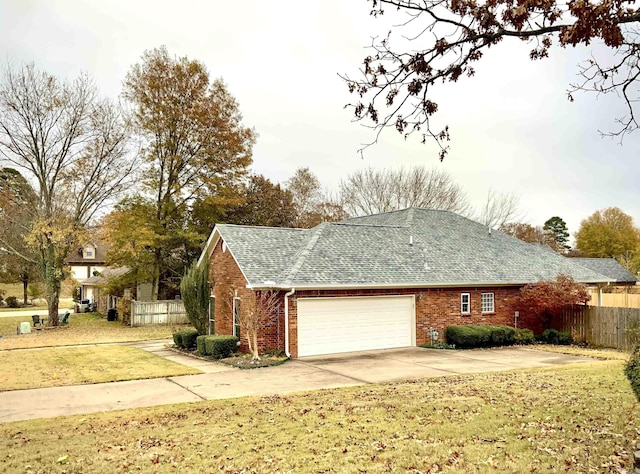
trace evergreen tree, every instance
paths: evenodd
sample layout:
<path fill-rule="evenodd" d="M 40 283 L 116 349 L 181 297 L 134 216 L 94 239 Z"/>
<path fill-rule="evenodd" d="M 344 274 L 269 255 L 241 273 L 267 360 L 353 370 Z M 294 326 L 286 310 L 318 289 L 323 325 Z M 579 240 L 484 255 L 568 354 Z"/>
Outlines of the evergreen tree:
<path fill-rule="evenodd" d="M 207 333 L 208 327 L 210 295 L 209 272 L 209 262 L 205 260 L 202 265 L 198 266 L 197 261 L 193 262 L 183 277 L 180 286 L 181 294 L 187 315 L 191 323 L 201 336 Z"/>
<path fill-rule="evenodd" d="M 555 244 L 556 249 L 559 253 L 569 249 L 570 247 L 567 243 L 569 238 L 569 234 L 566 223 L 563 219 L 557 216 L 553 216 L 545 222 L 543 227 L 544 231 L 548 233 L 550 238 Z"/>

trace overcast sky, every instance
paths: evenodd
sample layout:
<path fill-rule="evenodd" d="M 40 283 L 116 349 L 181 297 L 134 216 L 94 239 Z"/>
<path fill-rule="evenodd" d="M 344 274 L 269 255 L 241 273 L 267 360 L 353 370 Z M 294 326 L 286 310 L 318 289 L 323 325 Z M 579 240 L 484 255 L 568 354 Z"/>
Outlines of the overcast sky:
<path fill-rule="evenodd" d="M 576 79 L 577 61 L 604 52 L 590 48 L 552 51 L 551 59 L 533 63 L 527 57 L 531 47 L 516 40 L 498 45 L 478 64 L 476 77 L 437 90 L 433 100 L 440 103 L 439 124 L 449 124 L 452 138 L 450 154 L 439 164 L 435 145 L 420 145 L 418 137 L 405 141 L 391 129 L 361 159 L 356 150 L 372 138 L 371 131 L 353 122 L 351 112 L 342 107 L 352 99 L 338 73 L 355 76 L 373 36 L 386 34 L 389 24 L 395 22 L 392 11 L 381 20 L 369 17 L 370 4 L 364 0 L 247 1 L 193 0 L 174 1 L 0 0 L 0 59 L 14 63 L 33 62 L 40 68 L 61 78 L 72 78 L 82 71 L 91 73 L 104 96 L 118 97 L 125 74 L 146 50 L 166 45 L 170 54 L 199 60 L 207 65 L 212 77 L 222 77 L 239 102 L 245 123 L 260 134 L 254 150 L 254 171 L 282 183 L 299 167 L 309 167 L 329 190 L 335 190 L 341 178 L 358 169 L 423 165 L 445 170 L 462 186 L 475 206 L 481 206 L 489 190 L 520 194 L 524 221 L 537 226 L 556 214 L 567 221 L 571 235 L 577 231 L 581 220 L 598 210 L 616 205 L 640 222 L 640 201 L 638 197 L 640 132 L 625 139 L 624 144 L 600 136 L 597 130 L 610 130 L 623 110 L 617 98 L 578 94 L 574 103 L 567 102 L 566 89 Z"/>

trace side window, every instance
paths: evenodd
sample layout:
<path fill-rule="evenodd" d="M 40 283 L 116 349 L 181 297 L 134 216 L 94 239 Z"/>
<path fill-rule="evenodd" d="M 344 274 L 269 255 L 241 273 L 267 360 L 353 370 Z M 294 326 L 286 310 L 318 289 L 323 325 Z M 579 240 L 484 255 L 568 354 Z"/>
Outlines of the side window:
<path fill-rule="evenodd" d="M 471 313 L 470 306 L 470 294 L 468 293 L 461 293 L 461 313 L 464 314 L 469 314 Z"/>
<path fill-rule="evenodd" d="M 492 313 L 495 311 L 494 302 L 494 293 L 482 293 L 481 298 L 481 308 L 482 313 Z"/>
<path fill-rule="evenodd" d="M 233 335 L 240 338 L 240 309 L 241 297 L 234 297 L 233 300 Z"/>

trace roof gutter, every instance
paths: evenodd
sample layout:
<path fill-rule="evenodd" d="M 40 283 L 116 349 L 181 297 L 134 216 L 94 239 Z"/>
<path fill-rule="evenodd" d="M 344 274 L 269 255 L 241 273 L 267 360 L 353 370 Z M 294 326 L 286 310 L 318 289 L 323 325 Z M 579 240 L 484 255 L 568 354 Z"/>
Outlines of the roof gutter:
<path fill-rule="evenodd" d="M 288 302 L 290 301 L 287 299 L 295 293 L 295 288 L 291 288 L 291 290 L 284 295 L 285 317 L 285 355 L 289 358 L 291 358 L 291 354 L 289 348 L 289 307 Z"/>
<path fill-rule="evenodd" d="M 414 289 L 433 288 L 457 288 L 480 287 L 501 287 L 522 286 L 538 282 L 526 281 L 516 281 L 508 283 L 496 282 L 460 282 L 438 283 L 423 284 L 409 283 L 385 284 L 368 283 L 364 284 L 328 284 L 296 285 L 296 290 L 325 290 L 342 289 L 346 290 L 369 289 L 399 289 L 410 288 Z M 280 285 L 266 285 L 262 284 L 252 285 L 250 284 L 246 287 L 254 290 L 269 289 L 280 289 L 285 290 L 293 287 Z M 591 284 L 602 283 L 609 283 L 609 280 L 604 280 L 586 281 L 576 281 L 579 283 Z"/>

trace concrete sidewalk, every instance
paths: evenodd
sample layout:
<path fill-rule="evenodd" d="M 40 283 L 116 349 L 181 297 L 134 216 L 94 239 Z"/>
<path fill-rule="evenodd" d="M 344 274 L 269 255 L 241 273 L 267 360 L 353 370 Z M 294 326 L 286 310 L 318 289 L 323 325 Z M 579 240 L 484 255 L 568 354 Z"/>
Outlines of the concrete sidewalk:
<path fill-rule="evenodd" d="M 64 415 L 86 414 L 104 411 L 154 406 L 167 404 L 250 396 L 260 396 L 438 376 L 543 367 L 575 363 L 598 362 L 592 358 L 566 355 L 521 348 L 508 348 L 466 351 L 429 350 L 416 348 L 376 351 L 297 359 L 280 366 L 248 370 L 239 370 L 219 363 L 200 360 L 168 350 L 165 345 L 167 341 L 149 341 L 126 344 L 138 347 L 184 365 L 198 368 L 203 374 L 131 381 L 4 392 L 0 392 L 0 422 L 5 422 Z"/>
<path fill-rule="evenodd" d="M 31 315 L 48 316 L 48 309 L 17 309 L 15 310 L 0 311 L 0 318 L 20 317 L 24 317 L 26 321 L 31 321 Z M 64 315 L 67 311 L 74 312 L 74 308 L 60 307 L 58 312 L 60 316 Z"/>

